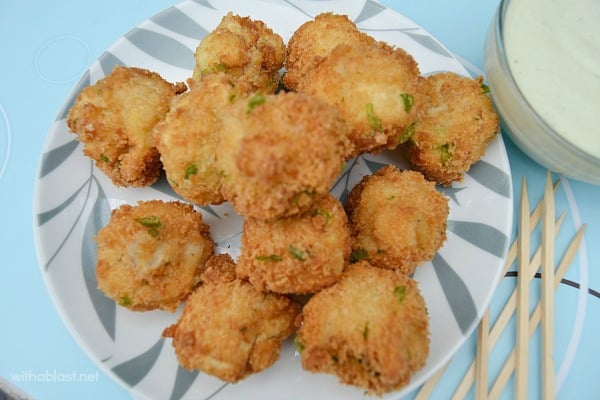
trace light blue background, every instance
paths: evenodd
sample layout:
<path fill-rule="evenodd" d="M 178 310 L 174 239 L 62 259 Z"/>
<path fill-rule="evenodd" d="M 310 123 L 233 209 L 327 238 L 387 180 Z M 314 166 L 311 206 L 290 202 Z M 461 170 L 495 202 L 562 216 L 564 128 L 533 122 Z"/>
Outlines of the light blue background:
<path fill-rule="evenodd" d="M 0 4 L 0 106 L 8 125 L 0 114 L 0 314 L 0 376 L 36 398 L 43 399 L 129 399 L 130 395 L 86 357 L 64 325 L 47 294 L 37 262 L 33 237 L 32 209 L 33 187 L 40 155 L 47 131 L 80 73 L 108 47 L 134 26 L 177 2 L 170 0 L 105 0 L 99 3 L 69 0 L 41 1 L 2 0 Z M 478 69 L 483 70 L 483 42 L 497 5 L 497 0 L 396 0 L 381 2 L 411 18 L 437 38 L 451 51 Z M 557 212 L 567 211 L 567 218 L 559 236 L 559 249 L 563 248 L 578 227 L 577 213 L 587 226 L 583 255 L 576 259 L 566 277 L 578 283 L 587 262 L 590 288 L 600 291 L 600 248 L 600 188 L 566 179 L 557 194 Z M 575 357 L 560 389 L 559 398 L 600 398 L 597 357 L 600 353 L 600 298 L 585 294 L 586 309 L 582 334 L 575 348 Z M 558 370 L 564 362 L 565 353 L 573 334 L 572 326 L 578 311 L 579 290 L 562 284 L 556 297 L 556 339 L 555 360 Z M 532 206 L 540 200 L 547 172 L 528 158 L 505 137 L 512 171 L 516 206 L 523 175 L 527 178 Z M 435 390 L 433 398 L 450 398 L 475 353 L 475 337 L 471 337 L 457 355 Z M 512 323 L 491 355 L 490 379 L 492 379 L 513 343 Z M 44 382 L 31 376 L 45 373 L 90 374 L 91 383 Z M 515 278 L 504 278 L 492 302 L 492 319 L 515 286 Z M 539 398 L 539 364 L 532 356 L 530 398 Z M 502 397 L 512 398 L 512 379 Z M 539 335 L 535 336 L 530 346 L 539 346 Z M 27 375 L 26 382 L 15 382 L 20 375 Z M 570 194 L 575 201 L 567 201 Z"/>

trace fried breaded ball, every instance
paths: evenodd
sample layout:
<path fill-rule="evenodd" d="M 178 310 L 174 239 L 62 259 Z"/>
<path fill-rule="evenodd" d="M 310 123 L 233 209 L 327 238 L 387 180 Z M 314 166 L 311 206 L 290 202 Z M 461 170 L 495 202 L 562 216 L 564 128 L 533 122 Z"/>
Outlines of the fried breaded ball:
<path fill-rule="evenodd" d="M 286 51 L 285 67 L 286 71 L 282 80 L 285 87 L 291 90 L 296 90 L 307 73 L 333 50 L 337 46 L 341 44 L 356 46 L 361 46 L 374 44 L 375 40 L 367 34 L 360 32 L 354 23 L 347 16 L 329 12 L 318 14 L 315 18 L 304 23 L 295 31 L 289 40 Z"/>
<path fill-rule="evenodd" d="M 340 45 L 333 49 L 326 58 L 307 73 L 306 77 L 299 84 L 298 90 L 315 96 L 340 110 L 343 117 L 350 127 L 349 137 L 355 148 L 355 155 L 368 152 L 376 153 L 386 148 L 393 149 L 412 136 L 420 102 L 418 82 L 421 78 L 417 63 L 411 55 L 399 48 L 395 49 L 383 43 L 378 43 L 374 45 L 358 47 L 345 45 Z"/>
<path fill-rule="evenodd" d="M 295 320 L 300 312 L 300 306 L 286 297 L 270 293 L 262 293 L 246 281 L 236 279 L 231 281 L 221 280 L 214 282 L 207 282 L 197 288 L 188 300 L 178 321 L 163 332 L 163 336 L 173 338 L 172 342 L 180 365 L 189 370 L 198 370 L 229 382 L 237 382 L 251 374 L 259 372 L 269 367 L 278 359 L 283 341 L 293 333 Z"/>
<path fill-rule="evenodd" d="M 350 237 L 347 218 L 343 207 L 337 199 L 328 193 L 315 201 L 309 210 L 301 214 L 272 221 L 266 221 L 249 218 L 244 221 L 241 252 L 236 271 L 238 276 L 248 280 L 261 291 L 271 291 L 280 293 L 299 294 L 314 293 L 334 283 L 338 280 L 346 266 L 350 251 Z"/>
<path fill-rule="evenodd" d="M 120 305 L 135 311 L 158 309 L 174 311 L 181 302 L 185 300 L 195 286 L 199 283 L 205 262 L 213 253 L 214 245 L 209 233 L 209 227 L 202 222 L 202 215 L 194 210 L 191 205 L 177 201 L 165 202 L 159 200 L 139 201 L 136 206 L 124 205 L 112 212 L 109 223 L 98 232 L 96 239 L 98 245 L 96 274 L 99 289 Z"/>
<path fill-rule="evenodd" d="M 433 182 L 429 182 L 418 172 L 407 170 L 401 172 L 397 167 L 391 165 L 382 168 L 372 175 L 366 176 L 351 190 L 346 207 L 350 217 L 352 240 L 352 261 L 359 259 L 366 259 L 373 265 L 384 268 L 397 269 L 406 274 L 411 274 L 418 265 L 433 258 L 436 252 L 443 244 L 446 239 L 446 228 L 449 211 L 448 200 L 443 194 L 437 191 Z"/>
<path fill-rule="evenodd" d="M 96 166 L 108 176 L 115 185 L 141 187 L 154 183 L 159 177 L 161 166 L 159 156 L 151 131 L 155 124 L 164 118 L 169 109 L 170 100 L 176 95 L 185 91 L 186 87 L 184 83 L 171 84 L 156 73 L 140 68 L 116 66 L 110 74 L 94 84 L 83 89 L 68 114 L 67 125 L 84 145 L 84 154 L 95 161 Z"/>
<path fill-rule="evenodd" d="M 271 219 L 293 215 L 308 209 L 316 198 L 328 192 L 351 150 L 351 145 L 347 137 L 346 126 L 334 108 L 311 96 L 304 94 L 289 92 L 276 95 L 253 95 L 246 102 L 240 101 L 233 105 L 229 117 L 224 120 L 223 131 L 218 157 L 224 174 L 222 189 L 225 198 L 229 200 L 239 215 L 260 219 Z"/>
<path fill-rule="evenodd" d="M 227 115 L 228 107 L 234 102 L 249 95 L 251 90 L 248 84 L 241 83 L 234 85 L 231 76 L 221 73 L 207 75 L 201 82 L 189 80 L 190 90 L 174 99 L 170 110 L 163 121 L 156 125 L 154 131 L 160 156 L 167 179 L 173 190 L 187 200 L 202 206 L 222 203 L 224 199 L 221 193 L 222 172 L 216 158 L 216 154 L 219 142 L 222 118 Z"/>
<path fill-rule="evenodd" d="M 285 45 L 281 36 L 275 33 L 260 20 L 253 20 L 248 17 L 242 17 L 229 13 L 222 18 L 219 24 L 212 32 L 202 39 L 195 51 L 195 59 L 196 63 L 192 79 L 201 80 L 203 76 L 217 72 L 224 72 L 233 77 L 235 82 L 245 82 L 251 84 L 254 90 L 272 94 L 278 86 L 280 76 L 279 71 L 283 66 L 285 55 Z"/>
<path fill-rule="evenodd" d="M 499 129 L 499 120 L 491 101 L 486 92 L 482 77 L 473 79 L 448 72 L 431 75 L 422 81 L 423 102 L 422 111 L 413 136 L 408 146 L 408 157 L 413 168 L 420 171 L 429 179 L 448 186 L 455 181 L 461 181 L 465 172 L 484 155 L 489 144 L 494 140 Z"/>
<path fill-rule="evenodd" d="M 306 370 L 336 375 L 342 383 L 358 386 L 378 395 L 402 388 L 408 383 L 413 373 L 424 366 L 429 353 L 429 323 L 425 303 L 414 280 L 399 272 L 370 266 L 365 260 L 351 266 L 336 284 L 314 295 L 304 307 L 299 319 L 301 325 L 296 338 L 297 349 L 301 352 L 302 367 Z"/>
<path fill-rule="evenodd" d="M 236 278 L 236 266 L 235 262 L 229 254 L 217 254 L 212 256 L 206 261 L 203 272 L 200 277 L 201 282 L 204 283 L 231 282 Z"/>

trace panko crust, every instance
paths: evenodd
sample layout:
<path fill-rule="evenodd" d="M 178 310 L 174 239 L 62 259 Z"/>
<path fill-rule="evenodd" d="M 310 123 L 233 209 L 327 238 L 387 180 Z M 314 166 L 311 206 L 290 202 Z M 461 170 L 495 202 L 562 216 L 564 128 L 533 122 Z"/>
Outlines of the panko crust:
<path fill-rule="evenodd" d="M 298 90 L 313 95 L 337 108 L 350 128 L 349 137 L 355 148 L 353 156 L 363 153 L 376 153 L 386 148 L 393 149 L 410 138 L 413 132 L 421 102 L 418 83 L 421 78 L 418 66 L 413 57 L 402 49 L 393 47 L 380 42 L 374 45 L 361 47 L 345 45 L 339 45 L 330 52 L 328 56 L 312 69 L 300 83 Z"/>
<path fill-rule="evenodd" d="M 214 244 L 210 236 L 208 225 L 202 223 L 202 215 L 194 210 L 191 205 L 177 201 L 165 202 L 159 200 L 139 201 L 136 206 L 124 205 L 112 211 L 109 223 L 99 231 L 95 238 L 98 244 L 96 273 L 99 289 L 107 296 L 120 305 L 135 311 L 161 309 L 173 312 L 199 282 L 206 260 L 213 254 Z"/>
<path fill-rule="evenodd" d="M 401 272 L 373 267 L 365 261 L 360 261 L 349 268 L 338 283 L 314 295 L 304 307 L 299 318 L 300 327 L 296 341 L 301 354 L 303 369 L 336 375 L 342 383 L 358 386 L 378 395 L 402 388 L 408 383 L 413 373 L 424 366 L 429 353 L 429 321 L 424 300 L 415 281 Z"/>
<path fill-rule="evenodd" d="M 391 165 L 384 167 L 372 175 L 366 176 L 350 192 L 346 207 L 350 217 L 352 240 L 352 259 L 365 259 L 377 267 L 395 269 L 407 274 L 412 274 L 417 266 L 433 258 L 446 239 L 446 230 L 449 211 L 448 199 L 441 193 L 437 191 L 433 182 L 428 181 L 418 172 L 408 170 L 402 171 Z"/>
<path fill-rule="evenodd" d="M 450 72 L 445 72 L 428 76 L 422 82 L 423 103 L 415 132 L 407 148 L 408 158 L 413 168 L 421 172 L 429 179 L 448 186 L 453 182 L 462 180 L 464 175 L 472 165 L 481 159 L 490 143 L 495 139 L 499 130 L 499 120 L 490 98 L 483 87 L 483 77 L 469 78 Z"/>
<path fill-rule="evenodd" d="M 222 193 L 240 215 L 260 219 L 270 219 L 297 214 L 308 209 L 316 198 L 328 192 L 352 148 L 347 136 L 347 127 L 334 108 L 311 96 L 299 93 L 289 92 L 275 95 L 254 95 L 246 102 L 238 101 L 231 110 L 230 117 L 224 120 L 223 135 L 218 155 L 224 175 L 222 187 Z"/>
<path fill-rule="evenodd" d="M 201 81 L 188 80 L 190 90 L 174 99 L 170 110 L 163 121 L 157 124 L 154 131 L 158 148 L 167 179 L 173 190 L 185 199 L 202 206 L 219 204 L 225 201 L 221 193 L 222 172 L 216 156 L 220 141 L 222 119 L 227 116 L 228 110 L 232 103 L 248 96 L 251 92 L 251 87 L 245 83 L 234 84 L 231 76 L 223 73 L 209 74 Z"/>
<path fill-rule="evenodd" d="M 242 237 L 242 247 L 236 271 L 238 276 L 248 280 L 261 291 L 270 291 L 289 294 L 304 294 L 316 292 L 336 282 L 346 267 L 350 251 L 350 236 L 347 217 L 340 202 L 330 194 L 326 194 L 315 201 L 309 210 L 301 214 L 272 221 L 266 221 L 249 218 L 244 221 Z"/>
<path fill-rule="evenodd" d="M 169 109 L 171 99 L 187 89 L 184 83 L 172 84 L 163 79 L 159 74 L 140 68 L 116 66 L 109 75 L 81 91 L 68 113 L 67 124 L 70 129 L 84 145 L 84 154 L 95 161 L 96 166 L 108 176 L 116 186 L 127 186 L 142 187 L 150 185 L 158 179 L 161 169 L 160 157 L 151 132 L 154 125 L 164 118 Z"/>
<path fill-rule="evenodd" d="M 165 330 L 162 336 L 174 338 L 172 342 L 180 365 L 189 370 L 198 370 L 229 382 L 237 382 L 251 374 L 259 372 L 271 366 L 279 357 L 283 340 L 293 333 L 295 320 L 300 312 L 300 306 L 286 297 L 270 293 L 261 293 L 246 281 L 236 279 L 229 282 L 221 281 L 205 283 L 197 288 L 186 303 L 181 316 L 176 323 Z"/>
<path fill-rule="evenodd" d="M 234 15 L 230 12 L 222 18 L 219 24 L 214 30 L 201 40 L 195 51 L 195 67 L 192 78 L 196 80 L 201 80 L 203 76 L 218 72 L 225 72 L 233 78 L 236 83 L 241 82 L 252 85 L 253 90 L 272 93 L 277 89 L 280 77 L 279 71 L 283 66 L 285 55 L 285 45 L 280 35 L 274 32 L 262 21 Z"/>
<path fill-rule="evenodd" d="M 224 253 L 225 254 L 217 254 L 210 257 L 206 262 L 202 273 L 200 279 L 202 283 L 207 283 L 230 282 L 236 280 L 236 264 L 232 257 L 228 254 Z"/>
<path fill-rule="evenodd" d="M 283 83 L 288 90 L 297 90 L 300 82 L 304 79 L 307 73 L 312 69 L 336 47 L 342 44 L 356 46 L 362 46 L 374 44 L 376 39 L 358 30 L 355 24 L 347 16 L 326 12 L 318 15 L 301 25 L 293 34 L 289 40 L 286 51 L 285 67 L 286 71 L 282 79 Z"/>

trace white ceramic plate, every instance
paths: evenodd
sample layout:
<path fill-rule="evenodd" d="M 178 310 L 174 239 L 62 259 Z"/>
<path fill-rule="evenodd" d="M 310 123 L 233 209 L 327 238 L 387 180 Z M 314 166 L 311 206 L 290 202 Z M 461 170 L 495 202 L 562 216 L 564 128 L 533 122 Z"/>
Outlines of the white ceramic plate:
<path fill-rule="evenodd" d="M 287 41 L 297 26 L 321 12 L 330 11 L 348 15 L 360 29 L 379 39 L 403 48 L 415 57 L 424 75 L 440 71 L 452 71 L 467 75 L 466 70 L 439 42 L 409 19 L 370 0 L 318 1 L 295 0 L 209 1 L 198 0 L 184 2 L 168 9 L 134 28 L 106 51 L 88 70 L 69 96 L 49 131 L 35 184 L 34 207 L 36 244 L 42 274 L 56 307 L 75 338 L 93 360 L 137 397 L 156 399 L 242 398 L 247 399 L 364 399 L 364 390 L 339 384 L 334 376 L 304 372 L 290 339 L 285 343 L 280 360 L 267 370 L 236 384 L 227 384 L 202 373 L 190 372 L 179 367 L 170 341 L 161 338 L 161 331 L 180 315 L 158 311 L 136 313 L 117 306 L 96 289 L 95 267 L 96 249 L 92 236 L 108 222 L 111 210 L 122 204 L 149 199 L 171 200 L 177 198 L 163 179 L 148 189 L 117 189 L 82 153 L 82 147 L 66 127 L 66 114 L 81 89 L 108 74 L 116 64 L 146 68 L 156 71 L 169 81 L 182 81 L 190 76 L 194 64 L 193 53 L 201 38 L 213 29 L 228 11 L 262 20 Z M 419 267 L 415 275 L 427 303 L 431 322 L 431 351 L 426 365 L 403 391 L 387 394 L 384 398 L 398 398 L 423 382 L 450 359 L 474 329 L 487 306 L 501 274 L 512 222 L 512 190 L 509 166 L 502 138 L 498 137 L 481 161 L 475 165 L 462 182 L 441 190 L 450 198 L 448 240 L 432 262 Z M 228 204 L 201 209 L 221 252 L 239 253 L 241 222 Z M 366 174 L 370 174 L 385 164 L 394 163 L 404 169 L 409 165 L 397 154 L 390 152 L 375 156 L 363 156 L 349 163 L 331 191 L 341 198 Z"/>

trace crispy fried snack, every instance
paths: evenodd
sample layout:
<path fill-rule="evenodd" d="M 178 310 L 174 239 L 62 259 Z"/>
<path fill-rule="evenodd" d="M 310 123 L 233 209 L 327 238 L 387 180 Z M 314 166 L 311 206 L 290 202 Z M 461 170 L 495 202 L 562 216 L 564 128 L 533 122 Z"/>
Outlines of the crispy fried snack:
<path fill-rule="evenodd" d="M 316 198 L 328 192 L 352 148 L 347 136 L 346 126 L 334 108 L 309 95 L 290 92 L 276 95 L 253 95 L 246 101 L 239 101 L 234 104 L 228 117 L 224 120 L 222 140 L 218 155 L 223 173 L 222 193 L 240 215 L 260 219 L 270 219 L 297 214 L 308 209 Z"/>
<path fill-rule="evenodd" d="M 336 282 L 345 268 L 350 252 L 350 237 L 347 218 L 341 202 L 329 194 L 326 194 L 315 201 L 310 209 L 302 214 L 270 221 L 265 221 L 249 218 L 245 220 L 243 229 L 241 254 L 238 260 L 236 272 L 239 277 L 247 279 L 261 291 L 268 291 L 299 294 L 314 293 Z"/>
<path fill-rule="evenodd" d="M 109 177 L 115 185 L 141 187 L 154 183 L 159 177 L 161 165 L 159 157 L 151 131 L 155 124 L 165 117 L 171 100 L 175 95 L 185 91 L 186 87 L 184 83 L 171 84 L 156 73 L 140 68 L 116 66 L 111 74 L 92 85 L 82 90 L 68 114 L 67 125 L 84 145 L 84 154 L 94 160 L 97 167 Z"/>
<path fill-rule="evenodd" d="M 314 295 L 304 307 L 299 319 L 301 325 L 295 342 L 301 354 L 303 368 L 310 371 L 327 373 L 336 375 L 342 383 L 363 387 L 378 395 L 401 388 L 408 383 L 413 373 L 424 366 L 429 353 L 429 324 L 425 303 L 414 280 L 399 272 L 370 266 L 365 260 L 351 266 L 336 284 Z"/>
<path fill-rule="evenodd" d="M 301 25 L 293 34 L 288 42 L 285 63 L 286 72 L 281 80 L 287 89 L 296 90 L 308 71 L 313 68 L 337 46 L 342 44 L 354 46 L 362 46 L 374 44 L 375 40 L 367 34 L 360 32 L 356 26 L 347 16 L 330 13 L 323 13 Z"/>
<path fill-rule="evenodd" d="M 429 179 L 448 186 L 455 181 L 461 181 L 465 172 L 484 155 L 489 144 L 494 140 L 499 129 L 499 120 L 491 101 L 486 92 L 482 76 L 475 79 L 464 77 L 449 72 L 428 76 L 422 83 L 423 102 L 422 109 L 415 131 L 407 147 L 409 160 L 413 168 L 420 171 Z"/>
<path fill-rule="evenodd" d="M 207 283 L 230 282 L 236 279 L 236 265 L 230 254 L 217 254 L 210 257 L 206 262 L 202 273 L 200 279 L 202 283 Z"/>
<path fill-rule="evenodd" d="M 347 208 L 350 218 L 352 237 L 352 251 L 351 261 L 366 259 L 373 265 L 384 268 L 396 269 L 406 274 L 411 274 L 418 265 L 433 258 L 446 239 L 446 225 L 449 212 L 448 199 L 436 190 L 433 182 L 429 182 L 418 172 L 406 170 L 402 172 L 394 166 L 386 166 L 370 176 L 365 176 L 361 182 L 354 187 L 349 195 Z"/>
<path fill-rule="evenodd" d="M 286 297 L 270 293 L 261 293 L 248 282 L 238 279 L 228 280 L 221 275 L 221 278 L 206 282 L 195 290 L 188 300 L 178 321 L 163 332 L 163 336 L 173 338 L 173 344 L 179 363 L 185 368 L 192 370 L 197 369 L 227 382 L 236 382 L 251 374 L 259 372 L 269 367 L 278 359 L 282 343 L 294 331 L 294 322 L 300 311 L 300 306 Z M 227 262 L 225 257 L 220 262 Z M 220 266 L 226 269 L 231 267 Z"/>
<path fill-rule="evenodd" d="M 299 85 L 298 90 L 315 96 L 340 110 L 343 117 L 350 127 L 349 137 L 355 148 L 355 155 L 367 152 L 376 153 L 386 148 L 393 149 L 410 138 L 414 131 L 414 125 L 417 118 L 420 102 L 419 87 L 418 83 L 421 78 L 417 63 L 411 55 L 399 48 L 395 49 L 382 42 L 373 45 L 360 47 L 345 45 L 340 45 L 333 49 L 326 58 L 307 73 Z"/>
<path fill-rule="evenodd" d="M 245 82 L 251 84 L 254 90 L 266 93 L 272 93 L 277 89 L 279 81 L 279 70 L 282 68 L 285 56 L 285 45 L 281 36 L 274 32 L 261 21 L 235 15 L 229 13 L 222 18 L 218 26 L 200 42 L 195 53 L 196 65 L 193 74 L 193 79 L 201 80 L 203 76 L 217 72 L 224 72 L 233 77 L 235 82 Z"/>
<path fill-rule="evenodd" d="M 96 239 L 98 246 L 96 271 L 99 289 L 120 305 L 135 311 L 161 309 L 173 312 L 199 282 L 204 263 L 213 253 L 214 245 L 209 233 L 209 227 L 202 222 L 202 215 L 194 210 L 191 205 L 179 202 L 165 202 L 157 200 L 140 201 L 136 206 L 124 205 L 113 211 L 109 223 L 97 233 Z"/>
<path fill-rule="evenodd" d="M 157 124 L 154 130 L 158 148 L 167 179 L 173 190 L 187 200 L 202 206 L 222 203 L 224 199 L 221 193 L 222 172 L 215 155 L 219 146 L 222 119 L 227 115 L 229 107 L 232 103 L 248 96 L 251 91 L 250 85 L 241 82 L 235 85 L 231 76 L 223 73 L 216 73 L 205 76 L 200 82 L 189 79 L 190 90 L 174 99 L 169 112 L 164 120 Z"/>

